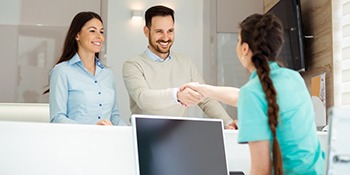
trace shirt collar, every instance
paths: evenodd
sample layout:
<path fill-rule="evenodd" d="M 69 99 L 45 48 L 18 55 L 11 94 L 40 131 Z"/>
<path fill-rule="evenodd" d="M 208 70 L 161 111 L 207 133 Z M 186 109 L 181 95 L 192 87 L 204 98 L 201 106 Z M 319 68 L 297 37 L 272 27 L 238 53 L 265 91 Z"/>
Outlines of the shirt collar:
<path fill-rule="evenodd" d="M 280 67 L 277 62 L 271 61 L 270 63 L 269 61 L 269 66 L 271 71 L 275 69 L 281 68 Z M 250 80 L 256 77 L 257 76 L 256 69 L 252 72 L 252 73 L 250 77 Z"/>
<path fill-rule="evenodd" d="M 171 51 L 169 54 L 167 58 L 165 59 L 160 58 L 160 57 L 155 54 L 147 47 L 146 50 L 146 54 L 153 60 L 157 62 L 163 62 L 167 61 L 171 59 L 171 54 L 172 56 Z"/>
<path fill-rule="evenodd" d="M 69 61 L 69 63 L 68 61 L 69 65 L 75 64 L 76 63 L 81 62 L 81 60 L 77 52 Z M 96 65 L 102 69 L 106 68 L 105 67 L 100 61 L 97 57 L 95 57 L 95 61 Z"/>

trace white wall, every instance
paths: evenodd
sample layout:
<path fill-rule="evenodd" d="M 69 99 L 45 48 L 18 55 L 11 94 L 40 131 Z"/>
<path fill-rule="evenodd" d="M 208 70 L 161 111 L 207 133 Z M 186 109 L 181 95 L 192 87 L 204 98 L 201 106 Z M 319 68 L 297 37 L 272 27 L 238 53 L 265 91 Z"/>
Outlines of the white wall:
<path fill-rule="evenodd" d="M 263 1 L 261 0 L 243 0 L 245 1 L 239 0 L 217 0 L 217 31 L 221 33 L 230 32 L 239 32 L 238 29 L 238 24 L 244 19 L 250 15 L 256 13 L 263 13 Z"/>
<path fill-rule="evenodd" d="M 101 5 L 107 8 L 107 46 L 106 50 L 107 54 L 107 65 L 113 68 L 116 75 L 117 83 L 118 100 L 121 117 L 126 118 L 130 117 L 129 101 L 129 97 L 124 85 L 122 74 L 122 67 L 126 59 L 133 57 L 143 52 L 146 48 L 148 44 L 148 40 L 143 33 L 144 20 L 140 21 L 131 21 L 131 10 L 146 10 L 151 6 L 160 4 L 168 6 L 175 10 L 175 41 L 172 50 L 186 54 L 190 56 L 198 67 L 201 72 L 202 70 L 202 57 L 203 50 L 202 46 L 203 36 L 203 4 L 202 0 L 179 0 L 175 1 L 171 0 L 131 0 L 127 1 L 123 0 L 106 0 L 102 2 L 108 5 Z M 189 115 L 194 116 L 201 116 L 200 108 L 196 108 L 191 110 Z"/>

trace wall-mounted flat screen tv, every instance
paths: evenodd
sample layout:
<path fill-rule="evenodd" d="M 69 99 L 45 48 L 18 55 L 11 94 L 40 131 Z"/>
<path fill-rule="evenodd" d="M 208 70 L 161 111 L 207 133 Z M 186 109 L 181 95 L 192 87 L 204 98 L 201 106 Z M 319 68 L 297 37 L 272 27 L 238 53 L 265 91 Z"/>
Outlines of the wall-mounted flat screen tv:
<path fill-rule="evenodd" d="M 304 47 L 304 36 L 302 28 L 302 20 L 301 15 L 300 0 L 279 0 L 279 2 L 269 10 L 268 9 L 267 13 L 272 13 L 276 15 L 281 21 L 283 25 L 284 29 L 284 45 L 279 56 L 280 61 L 287 67 L 300 72 L 305 71 Z"/>

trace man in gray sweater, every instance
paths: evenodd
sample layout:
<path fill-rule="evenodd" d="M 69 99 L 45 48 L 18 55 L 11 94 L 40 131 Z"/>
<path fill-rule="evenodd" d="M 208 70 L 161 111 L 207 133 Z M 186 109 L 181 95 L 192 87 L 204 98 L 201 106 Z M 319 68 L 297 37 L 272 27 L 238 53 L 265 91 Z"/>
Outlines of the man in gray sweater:
<path fill-rule="evenodd" d="M 234 129 L 236 122 L 231 119 L 222 106 L 215 100 L 205 97 L 193 90 L 189 88 L 180 91 L 179 87 L 189 82 L 194 82 L 205 83 L 195 64 L 187 57 L 181 54 L 170 51 L 174 38 L 174 11 L 168 7 L 162 6 L 153 6 L 146 11 L 145 16 L 146 25 L 144 28 L 144 32 L 149 41 L 149 45 L 145 52 L 133 58 L 127 60 L 123 66 L 123 77 L 126 88 L 130 96 L 130 109 L 133 114 L 148 114 L 157 115 L 186 116 L 186 107 L 192 105 L 198 105 L 208 117 L 223 119 L 225 125 L 227 129 Z"/>

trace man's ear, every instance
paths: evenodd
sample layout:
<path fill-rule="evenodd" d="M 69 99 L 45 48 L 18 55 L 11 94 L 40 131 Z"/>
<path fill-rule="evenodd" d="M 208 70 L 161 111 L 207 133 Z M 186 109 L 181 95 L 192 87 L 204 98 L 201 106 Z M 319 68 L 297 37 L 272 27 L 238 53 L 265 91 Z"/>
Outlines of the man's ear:
<path fill-rule="evenodd" d="M 149 38 L 149 28 L 146 26 L 144 26 L 144 33 L 147 38 Z"/>

